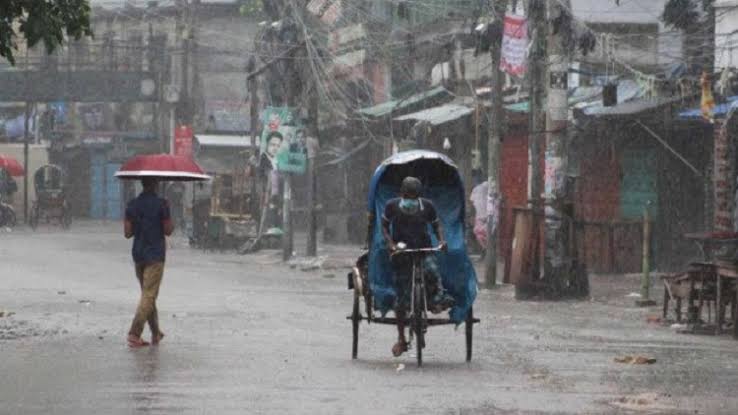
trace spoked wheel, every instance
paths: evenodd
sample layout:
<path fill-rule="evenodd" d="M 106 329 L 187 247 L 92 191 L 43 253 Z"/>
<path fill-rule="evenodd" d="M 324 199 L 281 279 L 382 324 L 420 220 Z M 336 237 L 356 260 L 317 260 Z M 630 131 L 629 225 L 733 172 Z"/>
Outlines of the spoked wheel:
<path fill-rule="evenodd" d="M 17 223 L 17 219 L 14 211 L 12 208 L 0 205 L 0 226 L 10 227 L 14 227 Z"/>
<path fill-rule="evenodd" d="M 473 310 L 471 307 L 468 312 L 467 317 L 465 322 L 466 344 L 466 361 L 470 363 L 472 356 L 472 351 L 473 329 L 474 318 L 473 315 Z"/>
<path fill-rule="evenodd" d="M 68 207 L 65 206 L 62 210 L 61 225 L 65 230 L 70 228 L 72 220 L 71 214 L 68 208 Z"/>
<path fill-rule="evenodd" d="M 32 229 L 36 230 L 40 217 L 39 219 L 40 214 L 38 205 L 34 203 L 31 209 L 29 220 L 29 224 Z"/>
<path fill-rule="evenodd" d="M 425 345 L 424 333 L 425 327 L 423 300 L 424 302 L 422 286 L 416 284 L 415 291 L 414 305 L 412 325 L 415 336 L 416 348 L 416 354 L 418 367 L 422 367 L 422 352 Z"/>
<path fill-rule="evenodd" d="M 352 345 L 352 359 L 357 359 L 358 351 L 358 344 L 359 324 L 361 320 L 361 317 L 359 309 L 359 295 L 355 293 L 354 298 L 353 310 L 351 319 L 352 321 L 352 330 L 353 334 Z"/>
<path fill-rule="evenodd" d="M 14 210 L 12 209 L 7 209 L 6 214 L 6 226 L 12 227 L 16 226 L 17 222 L 17 218 Z"/>

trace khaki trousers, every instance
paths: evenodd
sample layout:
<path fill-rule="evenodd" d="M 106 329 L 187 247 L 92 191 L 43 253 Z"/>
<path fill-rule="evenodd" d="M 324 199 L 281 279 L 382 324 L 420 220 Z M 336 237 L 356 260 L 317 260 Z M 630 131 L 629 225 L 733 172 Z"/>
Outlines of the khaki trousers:
<path fill-rule="evenodd" d="M 128 335 L 140 337 L 143 331 L 147 321 L 153 336 L 157 336 L 159 332 L 158 315 L 156 306 L 156 302 L 164 270 L 164 262 L 144 264 L 135 264 L 136 275 L 141 288 L 141 297 Z"/>

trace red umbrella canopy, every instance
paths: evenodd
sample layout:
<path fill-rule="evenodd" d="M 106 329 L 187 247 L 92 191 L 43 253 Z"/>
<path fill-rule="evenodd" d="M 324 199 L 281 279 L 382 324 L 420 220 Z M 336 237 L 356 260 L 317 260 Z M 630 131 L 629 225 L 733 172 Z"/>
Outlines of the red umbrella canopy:
<path fill-rule="evenodd" d="M 0 154 L 0 168 L 5 169 L 10 175 L 15 177 L 24 176 L 24 168 L 22 164 L 14 158 Z"/>
<path fill-rule="evenodd" d="M 126 161 L 115 175 L 121 179 L 140 179 L 144 177 L 153 177 L 167 181 L 202 181 L 210 179 L 210 178 L 195 161 L 187 157 L 167 154 L 155 154 L 153 155 L 138 155 Z"/>

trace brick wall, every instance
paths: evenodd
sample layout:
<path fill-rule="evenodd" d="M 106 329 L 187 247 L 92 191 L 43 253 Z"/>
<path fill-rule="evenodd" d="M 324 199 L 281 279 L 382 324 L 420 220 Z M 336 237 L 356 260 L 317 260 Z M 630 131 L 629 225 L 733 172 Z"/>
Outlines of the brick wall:
<path fill-rule="evenodd" d="M 714 207 L 713 226 L 715 231 L 733 231 L 733 198 L 734 166 L 732 160 L 733 152 L 730 145 L 728 132 L 725 123 L 716 120 L 714 138 L 714 166 L 713 173 L 714 195 Z"/>

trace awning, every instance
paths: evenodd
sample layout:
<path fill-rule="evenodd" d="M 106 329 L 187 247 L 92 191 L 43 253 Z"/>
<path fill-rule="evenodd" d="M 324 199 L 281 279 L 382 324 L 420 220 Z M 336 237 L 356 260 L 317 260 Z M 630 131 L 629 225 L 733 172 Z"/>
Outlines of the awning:
<path fill-rule="evenodd" d="M 251 147 L 251 137 L 243 135 L 225 135 L 203 134 L 196 134 L 195 138 L 200 146 L 205 147 L 226 147 L 247 148 Z"/>
<path fill-rule="evenodd" d="M 446 97 L 451 98 L 452 94 L 444 88 L 440 86 L 430 90 L 407 97 L 407 98 L 389 101 L 370 107 L 360 109 L 356 112 L 361 115 L 378 118 L 389 115 L 390 113 L 422 102 L 429 99 Z"/>
<path fill-rule="evenodd" d="M 577 108 L 587 115 L 598 112 L 600 109 L 604 108 L 602 102 L 602 86 L 585 86 L 577 88 L 569 92 L 568 102 L 569 106 Z M 617 89 L 618 103 L 624 103 L 643 96 L 643 90 L 635 81 L 629 80 L 623 80 L 618 83 Z M 508 111 L 524 113 L 528 113 L 530 109 L 529 102 L 526 101 L 518 103 L 504 106 Z"/>
<path fill-rule="evenodd" d="M 637 114 L 648 111 L 657 109 L 661 107 L 675 103 L 681 100 L 680 96 L 673 98 L 663 98 L 643 99 L 627 102 L 610 107 L 606 107 L 588 108 L 584 113 L 589 116 L 596 118 L 628 116 Z"/>
<path fill-rule="evenodd" d="M 727 98 L 727 102 L 716 105 L 713 111 L 713 117 L 717 118 L 721 118 L 728 114 L 732 108 L 738 106 L 738 96 L 732 96 Z M 684 120 L 699 120 L 703 119 L 701 108 L 692 108 L 694 109 L 685 110 L 680 112 L 678 118 Z"/>
<path fill-rule="evenodd" d="M 412 120 L 421 121 L 427 121 L 434 125 L 440 125 L 448 122 L 453 121 L 473 113 L 473 109 L 465 106 L 454 104 L 447 104 L 432 108 L 395 118 L 395 120 L 400 121 Z"/>

